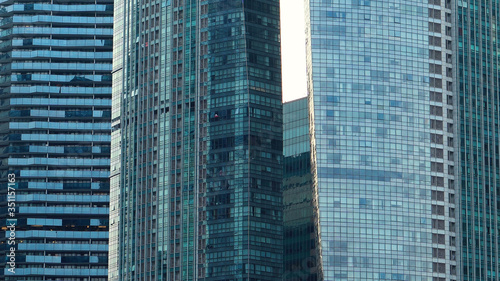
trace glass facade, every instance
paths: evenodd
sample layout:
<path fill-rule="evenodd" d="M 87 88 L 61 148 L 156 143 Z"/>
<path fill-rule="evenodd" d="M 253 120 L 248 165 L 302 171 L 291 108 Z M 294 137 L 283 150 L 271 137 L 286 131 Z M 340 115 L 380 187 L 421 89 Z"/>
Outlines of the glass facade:
<path fill-rule="evenodd" d="M 57 2 L 49 1 L 24 2 L 4 0 L 0 2 L 0 172 L 1 188 L 0 192 L 1 222 L 0 255 L 4 257 L 15 249 L 15 271 L 9 271 L 13 266 L 3 258 L 1 264 L 0 280 L 107 280 L 108 242 L 109 182 L 111 114 L 111 77 L 113 0 Z M 10 243 L 13 234 L 9 225 L 15 225 L 15 244 Z"/>
<path fill-rule="evenodd" d="M 322 280 L 319 252 L 319 241 L 317 220 L 318 216 L 317 202 L 317 192 L 311 172 L 311 161 L 309 127 L 309 119 L 307 97 L 293 101 L 283 104 L 283 142 L 284 148 L 283 193 L 284 259 L 284 271 L 282 280 L 295 281 L 311 281 Z"/>
<path fill-rule="evenodd" d="M 353 1 L 333 0 L 311 0 L 306 2 L 307 34 L 307 47 L 312 165 L 313 182 L 317 181 L 322 272 L 325 280 L 456 280 L 459 275 L 457 264 L 454 165 L 454 143 L 452 40 L 452 2 L 438 0 L 384 1 L 357 0 Z"/>
<path fill-rule="evenodd" d="M 456 80 L 458 101 L 457 106 L 459 125 L 459 159 L 460 167 L 458 180 L 460 184 L 460 211 L 462 274 L 464 280 L 499 280 L 500 276 L 499 243 L 500 204 L 499 135 L 499 114 L 498 109 L 499 101 L 498 42 L 499 31 L 497 27 L 500 23 L 497 14 L 500 7 L 500 1 L 456 1 L 456 52 L 457 76 Z"/>
<path fill-rule="evenodd" d="M 124 1 L 118 0 L 115 5 L 111 177 L 110 280 L 278 280 L 282 272 L 282 116 L 278 1 L 175 0 L 162 2 L 145 0 Z"/>

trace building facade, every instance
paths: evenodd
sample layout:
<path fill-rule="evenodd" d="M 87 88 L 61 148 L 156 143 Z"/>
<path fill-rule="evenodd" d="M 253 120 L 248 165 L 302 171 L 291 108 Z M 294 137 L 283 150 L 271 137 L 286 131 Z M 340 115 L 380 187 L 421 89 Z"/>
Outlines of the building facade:
<path fill-rule="evenodd" d="M 297 100 L 288 102 L 283 104 L 283 152 L 284 158 L 283 181 L 283 207 L 284 246 L 283 253 L 284 271 L 282 280 L 295 281 L 311 281 L 322 280 L 319 246 L 318 223 L 317 185 L 313 181 L 313 176 L 311 172 L 311 161 L 309 127 L 309 116 L 306 97 Z"/>
<path fill-rule="evenodd" d="M 282 273 L 282 118 L 279 29 L 279 1 L 205 1 L 183 0 L 164 1 L 134 0 L 130 1 L 115 1 L 115 42 L 114 46 L 110 229 L 110 280 L 278 280 Z"/>
<path fill-rule="evenodd" d="M 459 200 L 455 177 L 456 123 L 453 89 L 453 7 L 451 1 L 431 0 L 402 1 L 328 1 L 310 0 L 306 2 L 307 36 L 307 57 L 309 88 L 309 102 L 313 182 L 317 182 L 321 260 L 323 280 L 460 280 L 458 221 Z"/>
<path fill-rule="evenodd" d="M 456 76 L 456 93 L 459 130 L 456 138 L 459 142 L 459 165 L 457 181 L 460 185 L 460 238 L 462 242 L 461 258 L 462 262 L 462 280 L 500 280 L 500 274 L 500 237 L 499 233 L 500 213 L 500 199 L 499 130 L 499 78 L 497 53 L 499 48 L 497 42 L 499 32 L 496 28 L 500 23 L 496 14 L 500 6 L 499 1 L 456 1 L 456 63 L 457 67 Z"/>
<path fill-rule="evenodd" d="M 31 3 L 7 0 L 0 2 L 0 166 L 1 180 L 0 203 L 1 211 L 0 251 L 2 268 L 0 280 L 107 280 L 108 236 L 111 93 L 111 80 L 113 1 L 109 0 L 60 2 L 40 1 Z"/>

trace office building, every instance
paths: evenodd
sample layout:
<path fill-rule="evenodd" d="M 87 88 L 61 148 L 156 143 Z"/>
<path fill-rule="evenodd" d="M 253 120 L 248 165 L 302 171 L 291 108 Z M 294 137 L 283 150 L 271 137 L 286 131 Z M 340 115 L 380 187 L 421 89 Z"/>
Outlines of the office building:
<path fill-rule="evenodd" d="M 456 66 L 453 62 L 453 10 L 451 1 L 432 0 L 428 1 L 338 1 L 309 0 L 306 4 L 309 101 L 313 182 L 317 182 L 321 260 L 323 280 L 460 280 L 459 224 L 457 220 L 460 203 L 455 179 L 456 125 L 453 74 Z"/>
<path fill-rule="evenodd" d="M 322 280 L 319 248 L 317 196 L 316 185 L 313 181 L 313 176 L 311 172 L 311 161 L 309 127 L 309 116 L 306 97 L 297 100 L 288 102 L 283 104 L 283 150 L 284 158 L 283 181 L 283 208 L 284 246 L 284 267 L 283 280 L 294 281 L 311 281 Z"/>
<path fill-rule="evenodd" d="M 158 1 L 140 0 L 128 1 L 118 0 L 115 4 L 111 173 L 110 238 L 109 280 L 278 280 L 282 273 L 282 116 L 278 1 L 194 1 L 184 0 Z"/>
<path fill-rule="evenodd" d="M 498 121 L 499 115 L 498 109 L 499 101 L 499 79 L 497 54 L 498 48 L 496 41 L 497 33 L 496 28 L 500 23 L 496 13 L 499 3 L 495 1 L 456 1 L 456 40 L 454 40 L 456 49 L 456 92 L 457 104 L 455 109 L 458 113 L 457 125 L 458 155 L 457 179 L 460 190 L 460 228 L 462 280 L 500 280 L 500 266 L 499 230 L 500 212 L 500 188 L 499 141 L 498 136 L 500 129 Z"/>
<path fill-rule="evenodd" d="M 0 280 L 107 280 L 110 142 L 112 33 L 113 0 L 83 1 L 40 1 L 28 2 L 5 0 L 0 2 L 0 138 L 1 207 L 0 256 L 5 257 L 14 253 L 14 271 L 9 271 L 12 267 L 12 257 L 2 258 Z M 13 236 L 11 224 L 15 226 L 14 237 L 15 244 L 10 243 Z M 7 213 L 7 204 L 15 209 Z"/>

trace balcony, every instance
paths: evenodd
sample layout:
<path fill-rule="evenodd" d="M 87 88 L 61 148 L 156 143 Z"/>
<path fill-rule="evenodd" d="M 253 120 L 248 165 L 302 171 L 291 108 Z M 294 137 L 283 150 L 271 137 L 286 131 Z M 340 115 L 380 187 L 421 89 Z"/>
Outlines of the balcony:
<path fill-rule="evenodd" d="M 0 28 L 2 29 L 11 28 L 13 24 L 13 18 L 11 17 L 7 17 L 0 20 Z"/>
<path fill-rule="evenodd" d="M 12 4 L 15 2 L 12 0 L 0 0 L 0 5 L 5 5 Z"/>
<path fill-rule="evenodd" d="M 5 29 L 7 30 L 2 30 L 0 33 L 0 40 L 7 40 L 11 38 L 13 33 L 13 30 L 11 29 Z"/>
<path fill-rule="evenodd" d="M 11 72 L 11 64 L 6 64 L 0 67 L 0 74 L 7 74 Z"/>
<path fill-rule="evenodd" d="M 8 51 L 12 49 L 12 40 L 8 40 L 6 41 L 5 41 L 1 43 L 0 44 L 0 52 L 4 52 Z"/>
<path fill-rule="evenodd" d="M 11 6 L 7 6 L 0 8 L 0 17 L 5 17 L 12 13 L 13 9 L 13 8 L 12 4 Z"/>
<path fill-rule="evenodd" d="M 12 79 L 11 80 L 11 75 L 0 75 L 0 86 L 6 86 L 10 84 Z"/>
<path fill-rule="evenodd" d="M 0 63 L 6 63 L 11 61 L 12 55 L 11 57 L 12 52 L 4 52 L 6 53 L 1 53 L 0 58 Z"/>

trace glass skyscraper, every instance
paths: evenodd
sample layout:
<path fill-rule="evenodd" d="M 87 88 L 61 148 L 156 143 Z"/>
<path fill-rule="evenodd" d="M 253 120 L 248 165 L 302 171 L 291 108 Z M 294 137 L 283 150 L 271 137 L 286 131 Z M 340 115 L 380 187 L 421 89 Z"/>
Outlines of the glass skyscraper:
<path fill-rule="evenodd" d="M 27 2 L 3 0 L 0 4 L 0 160 L 1 187 L 0 196 L 1 215 L 0 246 L 1 265 L 0 280 L 107 280 L 110 142 L 112 32 L 113 0 L 83 1 L 37 1 Z"/>
<path fill-rule="evenodd" d="M 278 1 L 196 0 L 151 1 L 147 0 L 117 0 L 115 4 L 111 173 L 110 254 L 109 279 L 117 280 L 278 280 L 282 273 L 282 116 Z"/>
<path fill-rule="evenodd" d="M 460 209 L 462 280 L 500 280 L 500 267 L 500 236 L 499 232 L 500 218 L 500 193 L 499 134 L 500 130 L 499 119 L 499 79 L 498 42 L 500 21 L 497 14 L 500 7 L 500 1 L 456 1 L 456 51 L 457 71 L 456 88 L 459 135 L 459 171 L 457 180 L 460 184 Z"/>
<path fill-rule="evenodd" d="M 459 204 L 455 179 L 456 120 L 454 108 L 453 81 L 453 9 L 451 1 L 439 0 L 380 1 L 366 0 L 310 0 L 306 2 L 307 24 L 307 48 L 312 166 L 313 182 L 317 183 L 318 197 L 321 263 L 324 280 L 408 280 L 423 281 L 460 280 L 459 256 L 458 247 L 462 238 L 457 236 L 459 226 L 457 221 Z"/>
<path fill-rule="evenodd" d="M 283 280 L 294 281 L 313 281 L 322 280 L 321 270 L 317 221 L 318 215 L 316 185 L 313 181 L 313 177 L 311 173 L 311 161 L 309 129 L 309 116 L 306 97 L 297 100 L 289 102 L 283 104 L 283 150 L 284 158 L 283 181 L 283 208 L 284 246 L 284 267 Z"/>

